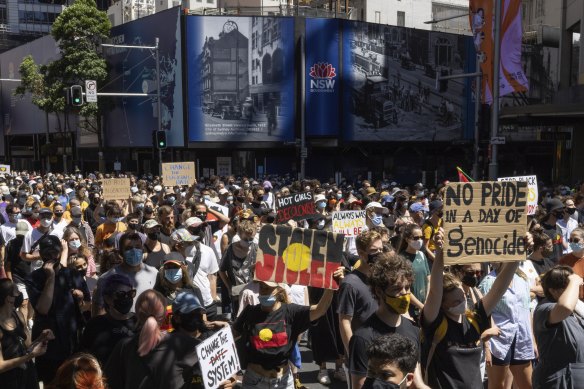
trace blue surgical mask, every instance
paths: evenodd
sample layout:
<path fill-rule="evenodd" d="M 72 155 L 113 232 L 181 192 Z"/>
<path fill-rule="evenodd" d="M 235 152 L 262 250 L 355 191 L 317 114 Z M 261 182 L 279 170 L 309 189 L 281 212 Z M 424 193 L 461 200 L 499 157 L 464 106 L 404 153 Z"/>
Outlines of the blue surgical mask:
<path fill-rule="evenodd" d="M 140 209 L 140 210 L 144 208 L 144 203 L 139 203 L 136 205 L 136 209 Z"/>
<path fill-rule="evenodd" d="M 573 242 L 569 244 L 570 248 L 573 252 L 579 252 L 583 250 L 584 250 L 584 243 L 582 243 L 578 242 L 578 243 Z"/>
<path fill-rule="evenodd" d="M 382 223 L 382 216 L 380 215 L 375 214 L 372 218 L 371 216 L 371 220 L 374 226 L 380 226 Z"/>
<path fill-rule="evenodd" d="M 182 269 L 180 268 L 173 268 L 169 269 L 165 269 L 164 273 L 165 279 L 174 284 L 179 282 L 182 278 Z"/>
<path fill-rule="evenodd" d="M 336 197 L 338 200 L 342 199 L 343 195 L 339 193 L 338 194 L 337 192 Z"/>
<path fill-rule="evenodd" d="M 316 204 L 317 208 L 321 210 L 325 208 L 326 206 L 326 202 L 321 201 Z"/>
<path fill-rule="evenodd" d="M 135 266 L 139 265 L 142 261 L 143 255 L 143 250 L 138 248 L 133 248 L 126 250 L 123 255 L 125 263 L 130 266 Z"/>
<path fill-rule="evenodd" d="M 170 203 L 174 203 L 176 199 L 174 196 L 170 196 L 168 197 L 167 198 L 167 202 Z"/>
<path fill-rule="evenodd" d="M 275 295 L 259 295 L 258 298 L 261 306 L 266 307 L 271 307 L 275 304 L 277 300 Z"/>

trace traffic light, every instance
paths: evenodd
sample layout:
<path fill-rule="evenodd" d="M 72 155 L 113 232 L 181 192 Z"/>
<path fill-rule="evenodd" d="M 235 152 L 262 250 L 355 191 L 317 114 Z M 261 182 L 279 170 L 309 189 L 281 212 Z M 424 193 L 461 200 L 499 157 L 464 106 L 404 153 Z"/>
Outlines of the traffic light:
<path fill-rule="evenodd" d="M 166 135 L 167 135 L 165 130 L 159 130 L 155 131 L 155 144 L 158 149 L 162 150 L 167 148 L 167 139 Z"/>
<path fill-rule="evenodd" d="M 82 86 L 78 85 L 74 85 L 70 87 L 71 97 L 71 104 L 74 106 L 82 106 L 83 104 L 83 91 Z"/>

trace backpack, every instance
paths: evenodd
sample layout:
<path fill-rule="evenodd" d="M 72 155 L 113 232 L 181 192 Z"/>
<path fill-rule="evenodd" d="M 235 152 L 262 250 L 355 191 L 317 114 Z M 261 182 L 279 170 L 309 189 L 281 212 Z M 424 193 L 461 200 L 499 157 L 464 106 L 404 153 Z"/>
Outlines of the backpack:
<path fill-rule="evenodd" d="M 448 327 L 448 321 L 445 315 L 436 330 L 432 339 L 432 343 L 429 350 L 424 370 L 424 381 L 428 383 L 428 369 L 430 365 L 432 358 L 438 344 L 443 340 L 446 335 Z M 470 324 L 474 327 L 477 333 L 481 334 L 480 328 L 475 316 L 475 312 L 466 310 L 465 315 Z M 424 342 L 424 338 L 423 331 L 421 331 L 421 342 Z"/>

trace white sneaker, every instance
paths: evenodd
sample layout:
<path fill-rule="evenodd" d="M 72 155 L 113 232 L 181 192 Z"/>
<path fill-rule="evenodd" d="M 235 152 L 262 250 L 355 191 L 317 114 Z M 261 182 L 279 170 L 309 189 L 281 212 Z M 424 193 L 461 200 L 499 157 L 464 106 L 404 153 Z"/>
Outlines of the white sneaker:
<path fill-rule="evenodd" d="M 339 368 L 335 370 L 333 378 L 342 382 L 347 382 L 347 378 L 345 372 L 342 368 Z"/>
<path fill-rule="evenodd" d="M 317 379 L 320 384 L 325 385 L 329 385 L 331 384 L 331 380 L 327 369 L 321 369 L 318 374 Z"/>

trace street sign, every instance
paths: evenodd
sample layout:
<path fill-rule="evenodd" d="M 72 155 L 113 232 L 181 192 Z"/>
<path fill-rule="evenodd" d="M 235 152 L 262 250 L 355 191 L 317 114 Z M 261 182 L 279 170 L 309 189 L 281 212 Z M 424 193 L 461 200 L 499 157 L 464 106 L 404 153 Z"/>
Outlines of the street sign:
<path fill-rule="evenodd" d="M 86 80 L 85 83 L 86 98 L 86 102 L 90 102 L 97 103 L 98 99 L 97 92 L 97 88 L 96 81 L 94 80 Z"/>
<path fill-rule="evenodd" d="M 493 145 L 504 145 L 506 142 L 505 137 L 492 137 L 491 140 L 490 144 Z"/>

